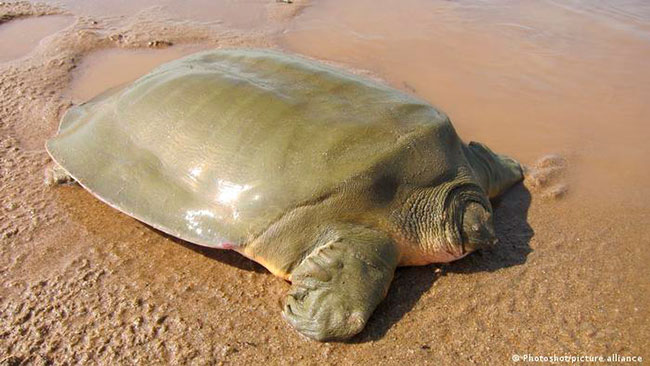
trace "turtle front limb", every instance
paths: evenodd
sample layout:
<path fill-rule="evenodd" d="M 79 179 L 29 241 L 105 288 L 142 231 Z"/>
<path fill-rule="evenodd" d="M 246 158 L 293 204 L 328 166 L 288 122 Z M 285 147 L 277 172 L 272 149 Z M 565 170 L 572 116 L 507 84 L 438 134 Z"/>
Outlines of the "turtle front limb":
<path fill-rule="evenodd" d="M 45 176 L 44 181 L 46 185 L 50 186 L 75 183 L 75 179 L 64 169 L 58 164 L 55 161 L 51 166 L 46 167 L 45 172 Z"/>
<path fill-rule="evenodd" d="M 301 333 L 318 341 L 341 340 L 349 338 L 360 332 L 377 306 L 384 298 L 391 283 L 398 260 L 398 253 L 395 245 L 385 234 L 362 227 L 352 227 L 347 230 L 336 232 L 317 247 L 295 268 L 290 277 L 293 286 L 286 298 L 283 314 L 284 318 Z"/>
<path fill-rule="evenodd" d="M 497 154 L 493 152 L 484 144 L 472 141 L 467 146 L 466 155 L 479 182 L 490 199 L 494 198 L 502 194 L 510 187 L 523 179 L 523 170 L 521 165 L 513 159 L 504 155 Z"/>

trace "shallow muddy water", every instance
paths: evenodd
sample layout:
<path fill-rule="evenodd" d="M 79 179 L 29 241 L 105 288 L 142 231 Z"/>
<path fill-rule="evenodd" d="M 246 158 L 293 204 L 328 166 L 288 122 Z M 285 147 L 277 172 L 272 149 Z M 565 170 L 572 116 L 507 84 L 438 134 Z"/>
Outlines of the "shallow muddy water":
<path fill-rule="evenodd" d="M 187 1 L 175 0 L 142 0 L 138 1 L 116 0 L 112 1 L 92 0 L 45 0 L 46 3 L 52 4 L 79 14 L 103 17 L 125 17 L 142 12 L 156 12 L 160 14 L 161 19 L 188 20 L 206 22 L 222 22 L 231 27 L 244 28 L 258 28 L 265 24 L 268 2 L 263 0 L 221 0 L 217 1 L 207 0 L 191 0 Z"/>
<path fill-rule="evenodd" d="M 68 95 L 77 103 L 83 102 L 95 96 L 108 89 L 130 82 L 147 73 L 157 66 L 161 64 L 201 50 L 202 47 L 194 45 L 182 45 L 159 50 L 155 49 L 106 49 L 95 52 L 84 59 L 74 72 Z"/>
<path fill-rule="evenodd" d="M 32 18 L 20 19 L 4 24 L 0 24 L 0 62 L 4 62 L 22 57 L 31 51 L 44 38 L 72 24 L 75 18 L 68 16 L 58 16 L 52 15 Z"/>
<path fill-rule="evenodd" d="M 285 4 L 270 0 L 187 1 L 45 0 L 61 8 L 0 1 L 0 44 L 13 46 L 22 34 L 41 34 L 10 62 L 0 62 L 0 353 L 0 364 L 173 364 L 508 365 L 519 355 L 548 356 L 617 355 L 650 357 L 650 270 L 650 230 L 650 178 L 647 167 L 650 108 L 650 2 L 639 0 L 446 1 L 440 0 L 323 0 Z M 42 175 L 51 162 L 42 145 L 56 132 L 61 115 L 72 105 L 145 74 L 159 64 L 197 50 L 217 47 L 274 47 L 306 55 L 383 80 L 393 86 L 431 102 L 448 114 L 462 139 L 480 141 L 531 166 L 531 175 L 493 203 L 498 245 L 449 264 L 399 268 L 387 296 L 360 334 L 347 343 L 317 343 L 300 336 L 282 319 L 280 302 L 291 285 L 235 252 L 204 248 L 169 237 L 105 205 L 79 186 L 46 187 Z M 57 18 L 36 16 L 69 13 L 68 21 L 42 31 L 39 22 Z M 161 49 L 149 48 L 152 41 L 169 41 L 173 46 Z M 535 161 L 548 154 L 560 155 L 540 163 Z"/>
<path fill-rule="evenodd" d="M 406 0 L 396 4 L 387 0 L 366 0 L 354 1 L 330 0 L 315 3 L 296 19 L 281 43 L 294 51 L 375 71 L 394 85 L 430 101 L 448 114 L 462 137 L 486 142 L 496 150 L 512 154 L 529 163 L 546 153 L 562 153 L 570 160 L 572 177 L 576 181 L 569 194 L 581 200 L 597 198 L 607 204 L 623 202 L 641 206 L 650 205 L 650 175 L 647 168 L 650 107 L 650 3 L 643 1 L 525 1 L 521 2 L 445 1 Z"/>

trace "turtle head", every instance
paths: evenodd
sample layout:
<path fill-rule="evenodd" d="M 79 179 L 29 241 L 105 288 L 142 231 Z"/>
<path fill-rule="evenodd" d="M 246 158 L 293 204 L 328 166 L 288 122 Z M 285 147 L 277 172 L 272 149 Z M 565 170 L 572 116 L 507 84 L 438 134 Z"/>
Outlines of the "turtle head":
<path fill-rule="evenodd" d="M 454 163 L 438 162 L 439 169 L 431 186 L 414 189 L 405 203 L 407 225 L 402 227 L 408 230 L 407 237 L 414 238 L 419 248 L 419 255 L 427 260 L 419 259 L 419 263 L 428 262 L 448 262 L 460 258 L 473 251 L 492 246 L 497 242 L 492 219 L 492 208 L 489 199 L 499 196 L 513 185 L 522 180 L 523 174 L 521 165 L 516 161 L 504 155 L 496 154 L 485 145 L 477 142 L 471 142 L 467 145 L 461 145 L 462 160 L 451 160 Z"/>
<path fill-rule="evenodd" d="M 486 194 L 477 184 L 467 183 L 460 183 L 446 193 L 446 196 L 440 208 L 441 212 L 432 224 L 436 227 L 432 235 L 438 236 L 429 239 L 429 249 L 435 251 L 442 249 L 457 255 L 455 259 L 460 258 L 474 251 L 495 245 L 497 241 L 493 225 L 491 204 Z"/>
<path fill-rule="evenodd" d="M 459 228 L 461 241 L 463 248 L 463 253 L 467 253 L 494 245 L 498 242 L 495 234 L 492 219 L 492 214 L 478 202 L 467 202 L 463 210 L 461 222 Z"/>
<path fill-rule="evenodd" d="M 429 153 L 427 166 L 417 165 L 411 166 L 407 164 L 409 175 L 418 179 L 417 184 L 403 185 L 397 196 L 399 200 L 395 201 L 398 209 L 392 210 L 392 221 L 399 225 L 399 237 L 397 241 L 401 247 L 402 264 L 421 264 L 452 261 L 463 257 L 471 252 L 495 245 L 497 241 L 492 218 L 493 212 L 490 199 L 498 196 L 522 179 L 522 168 L 518 162 L 504 155 L 495 154 L 487 146 L 473 141 L 468 145 L 463 144 L 450 127 L 439 131 L 434 149 L 428 140 L 421 149 Z"/>
<path fill-rule="evenodd" d="M 406 203 L 407 215 L 402 216 L 407 220 L 406 225 L 402 224 L 403 229 L 409 231 L 404 235 L 411 238 L 411 245 L 415 244 L 420 249 L 416 251 L 408 250 L 407 252 L 414 252 L 414 258 L 408 258 L 407 263 L 425 263 L 448 262 L 461 258 L 474 251 L 495 245 L 497 241 L 492 220 L 492 208 L 486 194 L 477 184 L 467 183 L 449 182 L 435 187 L 431 187 L 415 191 Z"/>

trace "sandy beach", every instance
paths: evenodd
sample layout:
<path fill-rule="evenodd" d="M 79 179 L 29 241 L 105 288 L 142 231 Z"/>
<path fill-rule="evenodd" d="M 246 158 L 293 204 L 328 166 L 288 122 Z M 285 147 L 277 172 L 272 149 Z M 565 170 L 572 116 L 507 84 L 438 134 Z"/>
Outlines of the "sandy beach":
<path fill-rule="evenodd" d="M 141 0 L 132 3 L 62 0 L 42 3 L 0 1 L 0 365 L 152 364 L 464 365 L 552 364 L 526 361 L 525 356 L 598 356 L 641 357 L 644 362 L 576 363 L 642 365 L 650 361 L 650 253 L 650 174 L 648 168 L 650 125 L 650 6 L 640 1 L 505 2 L 405 0 L 397 6 L 387 0 L 277 2 L 273 0 L 160 2 Z M 464 141 L 477 140 L 528 165 L 527 178 L 494 203 L 498 245 L 452 263 L 398 269 L 390 291 L 361 333 L 346 343 L 319 343 L 300 336 L 281 317 L 280 301 L 291 285 L 238 253 L 200 247 L 166 235 L 100 202 L 78 185 L 47 186 L 43 174 L 51 162 L 43 143 L 55 134 L 64 111 L 110 88 L 133 81 L 160 64 L 200 50 L 227 47 L 263 47 L 301 54 L 383 82 L 428 101 L 447 113 Z"/>

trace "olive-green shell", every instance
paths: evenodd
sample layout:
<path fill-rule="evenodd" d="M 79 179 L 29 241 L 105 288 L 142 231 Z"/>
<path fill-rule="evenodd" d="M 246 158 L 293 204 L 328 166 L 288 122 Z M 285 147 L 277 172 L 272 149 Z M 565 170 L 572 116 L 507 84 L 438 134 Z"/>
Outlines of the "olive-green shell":
<path fill-rule="evenodd" d="M 400 149 L 407 148 L 409 135 L 449 120 L 426 103 L 391 88 L 306 59 L 273 51 L 242 49 L 203 52 L 165 64 L 125 88 L 99 96 L 87 103 L 71 108 L 62 120 L 58 135 L 47 142 L 49 154 L 82 185 L 108 204 L 167 233 L 198 244 L 220 247 L 247 243 L 290 209 L 323 196 L 339 185 L 372 168 Z"/>

